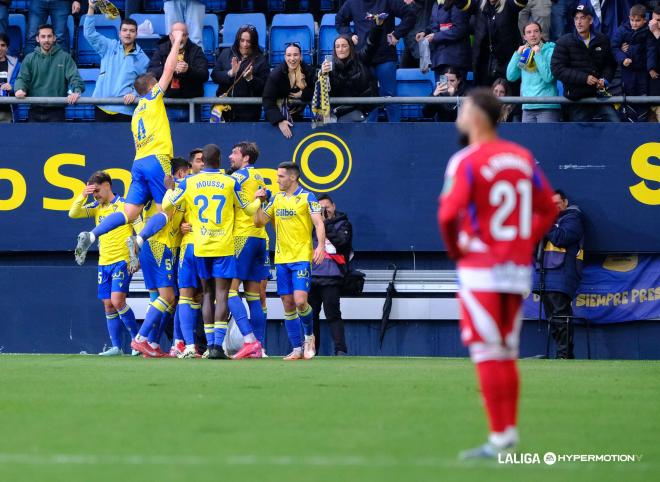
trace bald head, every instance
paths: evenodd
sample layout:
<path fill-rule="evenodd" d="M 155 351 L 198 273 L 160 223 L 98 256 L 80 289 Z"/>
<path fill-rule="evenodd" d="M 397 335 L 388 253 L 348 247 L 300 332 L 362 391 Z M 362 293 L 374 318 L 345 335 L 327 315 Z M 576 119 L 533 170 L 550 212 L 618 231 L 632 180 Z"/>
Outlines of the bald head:
<path fill-rule="evenodd" d="M 181 50 L 184 47 L 188 39 L 188 30 L 186 24 L 182 22 L 176 22 L 171 25 L 169 37 L 171 42 L 173 42 L 172 32 L 177 31 L 182 31 Z"/>

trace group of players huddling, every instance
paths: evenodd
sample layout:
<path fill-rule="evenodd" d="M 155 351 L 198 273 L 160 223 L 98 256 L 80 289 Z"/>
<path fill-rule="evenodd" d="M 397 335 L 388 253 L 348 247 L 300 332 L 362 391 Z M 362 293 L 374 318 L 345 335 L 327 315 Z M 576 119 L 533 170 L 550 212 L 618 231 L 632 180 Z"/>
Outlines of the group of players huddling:
<path fill-rule="evenodd" d="M 75 254 L 77 264 L 83 264 L 89 247 L 99 239 L 99 298 L 103 300 L 112 347 L 101 354 L 120 355 L 122 324 L 131 332 L 133 351 L 149 357 L 167 356 L 158 345 L 164 329 L 172 316 L 174 324 L 173 343 L 169 355 L 184 358 L 207 357 L 215 360 L 228 357 L 223 347 L 230 311 L 244 339 L 244 345 L 233 355 L 234 359 L 262 357 L 266 323 L 263 282 L 269 277 L 266 223 L 273 222 L 276 234 L 275 261 L 277 288 L 285 311 L 285 324 L 293 350 L 284 360 L 310 359 L 315 356 L 312 309 L 307 302 L 312 262 L 321 263 L 325 256 L 325 232 L 319 204 L 315 196 L 299 185 L 300 170 L 294 163 L 283 163 L 278 167 L 277 180 L 280 191 L 274 194 L 267 190 L 263 178 L 252 168 L 260 153 L 255 143 L 241 142 L 235 145 L 230 156 L 231 176 L 220 169 L 221 150 L 213 144 L 194 150 L 189 161 L 174 157 L 171 133 L 163 98 L 175 69 L 181 36 L 174 31 L 172 47 L 159 80 L 147 73 L 138 77 L 134 85 L 141 98 L 131 119 L 136 151 L 131 184 L 125 201 L 112 192 L 112 179 L 102 171 L 93 174 L 83 192 L 74 202 L 69 214 L 73 218 L 94 217 L 97 225 L 92 231 L 79 233 Z M 139 331 L 134 314 L 126 303 L 131 277 L 140 267 L 152 299 Z M 201 311 L 208 348 L 204 355 L 198 353 L 193 334 Z M 238 292 L 242 282 L 250 316 Z M 319 243 L 315 250 L 312 244 L 312 228 Z M 95 202 L 86 203 L 91 194 Z"/>

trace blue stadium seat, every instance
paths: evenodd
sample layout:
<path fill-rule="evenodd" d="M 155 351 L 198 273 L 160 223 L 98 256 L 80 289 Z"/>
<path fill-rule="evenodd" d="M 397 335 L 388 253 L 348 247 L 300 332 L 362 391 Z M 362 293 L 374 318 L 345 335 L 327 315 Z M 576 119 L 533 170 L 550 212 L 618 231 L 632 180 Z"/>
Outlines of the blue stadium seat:
<path fill-rule="evenodd" d="M 7 33 L 10 39 L 10 43 L 9 54 L 13 56 L 19 56 L 24 47 L 26 38 L 26 17 L 22 14 L 9 14 L 9 27 Z"/>
<path fill-rule="evenodd" d="M 299 43 L 301 47 L 304 61 L 310 65 L 313 61 L 314 41 L 315 37 L 314 28 L 314 20 L 312 14 L 306 13 L 301 14 L 276 14 L 273 18 L 271 25 L 270 36 L 270 64 L 273 66 L 282 63 L 284 59 L 284 54 L 287 43 Z"/>
<path fill-rule="evenodd" d="M 94 121 L 94 105 L 76 105 L 66 107 L 65 117 L 67 121 Z M 79 69 L 80 74 L 85 86 L 85 90 L 82 95 L 82 97 L 92 97 L 95 88 L 96 80 L 99 75 L 99 68 L 92 68 L 90 69 Z"/>
<path fill-rule="evenodd" d="M 563 96 L 564 94 L 564 87 L 562 82 L 558 80 L 557 81 L 558 96 Z"/>
<path fill-rule="evenodd" d="M 163 11 L 163 3 L 165 3 L 161 0 L 143 0 L 143 6 L 142 10 L 145 12 L 154 12 L 154 13 Z"/>
<path fill-rule="evenodd" d="M 206 11 L 209 12 L 218 13 L 223 12 L 227 10 L 227 0 L 206 0 Z"/>
<path fill-rule="evenodd" d="M 241 0 L 241 11 L 245 13 L 251 12 L 255 12 L 255 5 L 254 0 Z"/>
<path fill-rule="evenodd" d="M 28 10 L 29 4 L 29 0 L 13 0 L 10 5 L 9 10 L 11 12 L 23 12 Z"/>
<path fill-rule="evenodd" d="M 337 11 L 339 7 L 336 0 L 320 0 L 320 11 L 325 12 L 330 12 Z"/>
<path fill-rule="evenodd" d="M 338 33 L 335 27 L 335 20 L 336 14 L 332 13 L 323 15 L 319 29 L 318 44 L 318 64 L 321 64 L 326 55 L 331 55 L 333 50 L 334 41 L 338 35 Z"/>
<path fill-rule="evenodd" d="M 421 73 L 419 69 L 414 68 L 410 69 L 397 69 L 397 96 L 402 97 L 426 97 L 432 94 L 434 86 L 434 73 L 431 71 L 425 74 Z M 423 106 L 419 104 L 401 105 L 401 112 L 402 120 L 418 120 L 423 118 L 422 112 Z"/>
<path fill-rule="evenodd" d="M 252 25 L 256 27 L 259 37 L 259 44 L 262 50 L 266 50 L 267 31 L 266 22 L 266 18 L 263 13 L 245 13 L 243 14 L 227 14 L 224 20 L 223 29 L 223 40 L 219 47 L 228 47 L 233 45 L 236 34 L 240 27 L 244 25 Z"/>
<path fill-rule="evenodd" d="M 151 58 L 152 55 L 157 48 L 158 43 L 161 37 L 167 34 L 167 30 L 165 24 L 165 19 L 164 14 L 137 14 L 137 13 L 130 16 L 136 21 L 138 26 L 148 19 L 152 23 L 154 34 L 149 37 L 138 37 L 137 42 L 144 51 L 147 56 Z"/>
<path fill-rule="evenodd" d="M 405 49 L 404 40 L 402 37 L 398 42 L 396 46 L 397 55 L 399 64 L 401 63 L 402 57 Z M 395 26 L 397 26 L 401 23 L 401 19 L 397 17 L 395 19 Z"/>
<path fill-rule="evenodd" d="M 275 12 L 284 12 L 285 10 L 286 4 L 285 0 L 267 0 L 267 8 L 268 12 L 274 13 Z"/>
<path fill-rule="evenodd" d="M 211 81 L 207 81 L 204 85 L 204 97 L 215 97 L 218 85 Z M 210 118 L 211 105 L 202 105 L 200 112 L 200 118 L 202 122 L 208 122 Z"/>
<path fill-rule="evenodd" d="M 80 66 L 98 66 L 100 63 L 100 57 L 88 42 L 84 36 L 84 22 L 87 15 L 82 15 L 78 29 L 77 56 L 77 64 Z M 103 15 L 96 14 L 95 19 L 96 31 L 101 34 L 110 39 L 117 40 L 119 37 L 119 32 L 121 20 L 118 18 L 114 20 L 109 20 Z"/>
<path fill-rule="evenodd" d="M 202 36 L 203 50 L 209 62 L 214 62 L 214 51 L 218 48 L 219 28 L 218 17 L 214 14 L 206 14 L 204 20 Z"/>

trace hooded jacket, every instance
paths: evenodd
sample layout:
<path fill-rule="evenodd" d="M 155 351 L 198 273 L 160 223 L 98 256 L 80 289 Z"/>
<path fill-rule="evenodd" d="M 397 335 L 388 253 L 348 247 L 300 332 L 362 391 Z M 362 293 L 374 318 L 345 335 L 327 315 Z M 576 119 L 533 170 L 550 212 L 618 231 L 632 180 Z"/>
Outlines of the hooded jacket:
<path fill-rule="evenodd" d="M 647 44 L 648 36 L 651 35 L 647 24 L 637 30 L 632 29 L 628 19 L 614 33 L 611 44 L 617 64 L 621 64 L 623 68 L 636 71 L 646 72 L 647 68 Z M 623 61 L 627 58 L 632 59 L 632 64 L 627 67 L 623 67 Z M 629 43 L 629 48 L 628 52 L 623 52 L 620 47 L 625 43 Z"/>
<path fill-rule="evenodd" d="M 188 70 L 184 73 L 175 73 L 172 82 L 166 92 L 165 98 L 181 98 L 186 99 L 204 96 L 204 84 L 209 77 L 208 68 L 208 62 L 202 48 L 190 41 L 187 41 L 184 47 L 183 54 L 183 59 L 188 65 Z M 171 49 L 171 41 L 165 36 L 158 48 L 154 53 L 149 64 L 148 69 L 158 79 L 162 76 L 165 63 Z M 179 88 L 174 88 L 178 79 Z"/>
<path fill-rule="evenodd" d="M 540 52 L 534 55 L 534 70 L 521 69 L 518 64 L 521 56 L 517 51 L 514 53 L 507 67 L 506 79 L 512 83 L 521 79 L 521 96 L 528 97 L 534 97 L 557 96 L 558 92 L 556 82 L 551 70 L 551 59 L 556 45 L 552 42 L 547 42 L 542 44 Z M 523 110 L 547 109 L 559 109 L 562 107 L 558 104 L 523 104 Z"/>
<path fill-rule="evenodd" d="M 54 44 L 48 53 L 44 53 L 39 46 L 24 58 L 14 86 L 14 91 L 24 90 L 29 97 L 66 97 L 69 91 L 76 93 L 84 92 L 85 86 L 81 78 L 76 65 L 71 56 L 60 48 L 58 44 Z"/>

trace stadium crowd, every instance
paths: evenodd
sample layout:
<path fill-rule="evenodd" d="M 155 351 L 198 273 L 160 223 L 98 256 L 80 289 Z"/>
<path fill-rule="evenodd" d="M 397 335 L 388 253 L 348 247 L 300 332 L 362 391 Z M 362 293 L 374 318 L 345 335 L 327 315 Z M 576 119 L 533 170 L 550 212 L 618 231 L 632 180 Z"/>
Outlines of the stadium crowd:
<path fill-rule="evenodd" d="M 176 71 L 165 97 L 183 99 L 205 97 L 205 85 L 214 82 L 217 97 L 263 97 L 263 107 L 252 105 L 230 106 L 217 103 L 210 113 L 211 122 L 257 121 L 264 118 L 290 138 L 293 122 L 310 121 L 321 112 L 326 122 L 401 121 L 402 105 L 388 104 L 384 109 L 367 106 L 345 105 L 330 107 L 329 97 L 397 96 L 398 69 L 432 70 L 425 95 L 452 97 L 465 95 L 471 87 L 490 86 L 497 95 L 541 97 L 562 95 L 571 100 L 624 94 L 631 97 L 660 94 L 660 8 L 658 1 L 538 0 L 348 0 L 336 2 L 280 2 L 283 11 L 312 11 L 317 21 L 314 28 L 317 33 L 322 11 L 337 11 L 333 21 L 337 34 L 328 56 L 319 54 L 315 64 L 313 52 L 296 41 L 263 49 L 266 42 L 256 25 L 241 25 L 233 38 L 223 38 L 225 47 L 209 52 L 203 35 L 204 17 L 212 2 L 189 0 L 169 0 L 161 3 L 167 34 L 148 47 L 142 41 L 157 38 L 152 22 L 134 16 L 149 2 L 127 1 L 116 39 L 97 31 L 95 11 L 107 4 L 64 0 L 32 0 L 28 2 L 0 0 L 0 93 L 18 97 L 66 97 L 71 105 L 82 95 L 90 95 L 76 65 L 78 49 L 72 47 L 86 41 L 100 58 L 100 69 L 93 85 L 93 97 L 122 97 L 125 105 L 96 106 L 93 117 L 96 121 L 129 121 L 138 95 L 132 82 L 146 70 L 159 77 L 171 45 L 172 31 L 183 32 Z M 636 104 L 616 111 L 613 105 L 529 104 L 504 106 L 501 119 L 508 122 L 605 121 L 660 121 L 660 107 Z M 21 118 L 7 106 L 0 107 L 0 121 L 65 121 L 64 107 L 31 105 L 27 116 Z M 454 121 L 459 104 L 429 104 L 415 119 Z M 11 32 L 9 12 L 27 12 L 27 27 L 24 36 Z M 168 106 L 168 115 L 172 121 L 188 120 L 188 106 Z M 274 3 L 251 2 L 251 8 L 271 15 Z M 70 33 L 71 18 L 81 25 L 81 35 Z M 14 41 L 22 44 L 16 55 L 10 55 Z M 206 120 L 201 110 L 197 109 L 196 120 Z M 242 11 L 247 7 L 242 3 L 232 8 Z M 231 10 L 233 3 L 220 8 Z"/>

